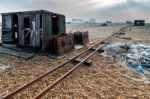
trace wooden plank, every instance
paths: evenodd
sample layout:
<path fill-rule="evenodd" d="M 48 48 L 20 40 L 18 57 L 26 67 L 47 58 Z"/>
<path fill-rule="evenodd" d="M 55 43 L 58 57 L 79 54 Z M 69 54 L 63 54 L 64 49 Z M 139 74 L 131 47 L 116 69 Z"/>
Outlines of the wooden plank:
<path fill-rule="evenodd" d="M 88 60 L 84 62 L 84 65 L 89 66 L 93 65 L 92 64 L 92 60 Z M 71 62 L 75 63 L 79 63 L 83 60 L 81 59 L 75 59 Z"/>
<path fill-rule="evenodd" d="M 0 53 L 8 54 L 9 55 L 16 56 L 22 58 L 28 59 L 33 57 L 35 54 L 36 53 L 31 53 L 18 51 L 6 48 L 0 47 Z"/>
<path fill-rule="evenodd" d="M 39 48 L 40 46 L 40 14 L 36 14 L 35 18 L 36 17 L 35 19 L 36 29 L 37 34 L 36 37 L 36 47 Z"/>
<path fill-rule="evenodd" d="M 49 14 L 49 32 L 51 36 L 52 34 L 52 14 Z"/>
<path fill-rule="evenodd" d="M 99 49 L 98 52 L 103 53 L 105 51 L 103 49 Z M 94 51 L 98 48 L 92 48 L 89 50 Z"/>
<path fill-rule="evenodd" d="M 50 35 L 48 34 L 52 32 L 51 29 L 53 27 L 50 27 L 50 22 L 51 24 L 50 20 L 51 16 L 50 18 L 49 14 L 45 13 L 43 13 L 43 32 L 45 36 L 46 36 Z"/>
<path fill-rule="evenodd" d="M 20 46 L 24 46 L 25 45 L 24 36 L 25 35 L 24 32 L 24 16 L 22 14 L 18 14 L 18 18 L 19 22 L 18 20 L 19 33 L 19 44 Z"/>
<path fill-rule="evenodd" d="M 59 33 L 66 33 L 65 20 L 65 16 L 59 16 Z"/>

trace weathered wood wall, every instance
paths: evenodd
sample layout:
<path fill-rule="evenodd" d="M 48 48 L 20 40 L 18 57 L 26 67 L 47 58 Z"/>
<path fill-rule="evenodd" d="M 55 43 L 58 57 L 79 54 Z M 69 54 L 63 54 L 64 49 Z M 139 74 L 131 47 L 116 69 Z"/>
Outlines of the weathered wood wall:
<path fill-rule="evenodd" d="M 66 33 L 65 18 L 65 16 L 59 16 L 60 20 L 59 18 L 59 33 Z"/>
<path fill-rule="evenodd" d="M 24 16 L 22 14 L 18 14 L 18 18 L 19 22 L 18 20 L 19 33 L 19 44 L 20 46 L 24 46 L 25 45 L 24 36 Z"/>
<path fill-rule="evenodd" d="M 37 35 L 36 40 L 36 47 L 40 47 L 40 34 L 41 36 L 40 31 L 40 17 L 41 13 L 40 15 L 39 13 L 35 15 L 35 22 Z"/>
<path fill-rule="evenodd" d="M 51 16 L 50 18 L 49 13 L 45 13 L 45 12 L 41 15 L 43 15 L 43 34 L 46 36 L 50 35 L 48 34 L 52 32 L 51 29 L 52 31 L 51 27 L 51 23 L 50 25 L 51 20 Z"/>
<path fill-rule="evenodd" d="M 46 37 L 46 36 L 51 35 L 52 35 L 52 16 L 55 15 L 59 17 L 58 22 L 58 33 L 64 33 L 66 32 L 65 21 L 65 16 L 53 13 L 46 11 L 41 10 L 37 11 L 32 11 L 24 12 L 10 13 L 6 13 L 3 15 L 2 16 L 2 31 L 3 31 L 2 35 L 4 35 L 4 31 L 6 31 L 9 33 L 7 34 L 6 35 L 10 34 L 9 35 L 11 36 L 9 38 L 11 38 L 12 32 L 12 27 L 13 29 L 12 22 L 11 23 L 4 23 L 4 16 L 6 15 L 11 17 L 11 21 L 13 20 L 12 18 L 13 14 L 16 14 L 18 17 L 18 23 L 19 39 L 19 45 L 21 46 L 25 46 L 25 36 L 24 19 L 25 17 L 29 17 L 30 19 L 30 32 L 33 32 L 32 22 L 35 22 L 35 29 L 37 34 L 35 40 L 35 46 L 32 47 L 40 47 L 41 43 L 40 45 L 41 41 L 40 38 L 42 34 Z M 40 28 L 40 17 L 42 14 L 42 28 Z M 8 28 L 10 24 L 11 28 L 6 30 L 5 25 L 7 25 L 8 24 Z M 8 38 L 3 38 L 3 39 L 7 39 Z"/>

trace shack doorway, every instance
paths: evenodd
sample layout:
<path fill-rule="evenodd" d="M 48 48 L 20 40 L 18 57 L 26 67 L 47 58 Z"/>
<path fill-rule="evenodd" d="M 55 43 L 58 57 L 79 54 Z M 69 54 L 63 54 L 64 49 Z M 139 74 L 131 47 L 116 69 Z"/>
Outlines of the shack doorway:
<path fill-rule="evenodd" d="M 13 43 L 17 45 L 19 42 L 19 35 L 18 31 L 19 33 L 18 26 L 18 15 L 14 14 L 13 17 L 12 21 L 13 21 L 12 23 L 13 27 L 12 28 L 13 32 L 12 30 L 12 35 Z"/>
<path fill-rule="evenodd" d="M 30 32 L 31 28 L 30 24 L 31 26 L 30 21 L 31 23 L 31 18 L 29 17 L 24 17 L 24 39 L 25 45 L 26 47 L 30 47 L 30 40 L 31 30 Z"/>
<path fill-rule="evenodd" d="M 59 30 L 59 26 L 57 25 L 59 25 L 58 21 L 59 23 L 58 19 L 59 20 L 58 16 L 53 15 L 52 18 L 52 33 L 53 35 L 57 35 Z"/>

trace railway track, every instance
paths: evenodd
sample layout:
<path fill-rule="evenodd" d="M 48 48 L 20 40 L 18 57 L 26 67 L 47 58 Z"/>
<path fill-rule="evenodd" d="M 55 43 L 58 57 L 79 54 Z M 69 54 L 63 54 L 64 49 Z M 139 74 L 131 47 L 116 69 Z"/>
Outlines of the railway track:
<path fill-rule="evenodd" d="M 50 70 L 49 70 L 40 76 L 34 79 L 33 79 L 29 82 L 18 88 L 12 92 L 7 95 L 1 98 L 4 99 L 14 99 L 12 98 L 26 89 L 30 87 L 34 84 L 41 81 L 41 79 L 45 78 L 46 77 L 50 74 L 53 73 L 53 72 L 58 70 L 63 67 L 67 64 L 72 62 L 75 59 L 87 52 L 91 50 L 89 49 L 96 47 L 96 49 L 97 50 L 93 51 L 86 56 L 82 61 L 77 64 L 76 64 L 70 69 L 65 73 L 60 76 L 60 77 L 53 81 L 51 85 L 48 86 L 39 93 L 35 95 L 36 96 L 32 98 L 35 99 L 39 99 L 43 97 L 46 93 L 52 89 L 57 85 L 60 83 L 73 72 L 87 60 L 95 54 L 98 50 L 104 46 L 109 42 L 113 40 L 116 36 L 121 35 L 118 33 L 114 33 L 116 34 L 113 34 L 97 42 L 93 45 L 80 53 L 77 55 L 73 57 L 67 61 L 61 64 Z"/>

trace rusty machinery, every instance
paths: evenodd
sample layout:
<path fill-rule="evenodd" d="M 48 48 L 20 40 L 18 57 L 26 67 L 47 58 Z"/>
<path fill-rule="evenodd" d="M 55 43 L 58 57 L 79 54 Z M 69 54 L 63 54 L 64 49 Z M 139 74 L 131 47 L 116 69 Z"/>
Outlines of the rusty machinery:
<path fill-rule="evenodd" d="M 40 53 L 50 53 L 56 55 L 62 55 L 66 53 L 74 48 L 74 38 L 73 34 L 69 33 L 70 34 L 57 34 L 59 35 L 45 37 L 45 41 L 46 43 L 42 45 L 42 49 L 41 49 Z"/>
<path fill-rule="evenodd" d="M 79 31 L 75 32 L 74 33 L 74 42 L 75 44 L 79 44 L 86 45 L 89 41 L 89 35 L 88 31 L 83 32 Z"/>
<path fill-rule="evenodd" d="M 62 55 L 66 53 L 74 48 L 74 44 L 80 44 L 85 45 L 89 42 L 89 38 L 88 31 L 84 32 L 82 32 L 78 31 L 78 32 L 73 33 L 75 34 L 71 33 L 66 34 L 68 33 L 61 34 L 63 33 L 53 36 L 49 36 L 45 37 L 45 44 L 42 44 L 42 48 L 40 52 L 42 53 L 46 53 L 50 52 L 52 54 L 58 55 Z"/>

